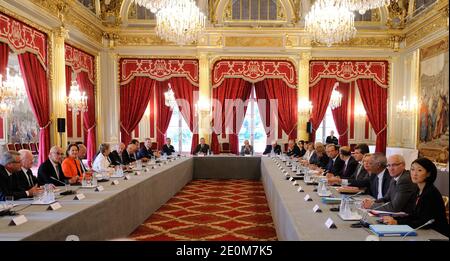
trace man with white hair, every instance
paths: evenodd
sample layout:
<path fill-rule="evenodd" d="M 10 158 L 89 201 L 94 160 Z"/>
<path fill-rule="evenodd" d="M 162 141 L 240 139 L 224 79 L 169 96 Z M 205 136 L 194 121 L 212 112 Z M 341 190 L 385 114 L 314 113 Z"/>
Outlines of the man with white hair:
<path fill-rule="evenodd" d="M 34 159 L 31 151 L 23 149 L 18 151 L 20 155 L 21 165 L 21 169 L 17 174 L 17 185 L 19 189 L 24 190 L 28 190 L 36 186 L 38 183 L 37 177 L 34 176 L 31 170 L 31 168 L 33 164 L 33 159 Z"/>
<path fill-rule="evenodd" d="M 264 150 L 263 155 L 270 154 L 273 152 L 273 153 L 277 154 L 281 154 L 281 146 L 277 144 L 277 141 L 275 140 L 273 141 L 272 141 L 271 145 L 267 145 L 265 151 Z"/>
<path fill-rule="evenodd" d="M 111 165 L 115 166 L 117 165 L 121 165 L 123 164 L 122 153 L 123 152 L 125 148 L 125 144 L 124 143 L 120 143 L 115 145 L 114 146 L 114 147 L 110 154 L 109 153 L 109 157 L 111 164 Z"/>
<path fill-rule="evenodd" d="M 50 149 L 49 158 L 40 165 L 38 171 L 38 179 L 39 185 L 50 184 L 57 186 L 63 186 L 66 180 L 62 168 L 61 164 L 62 160 L 64 154 L 62 149 L 58 146 L 54 146 Z"/>

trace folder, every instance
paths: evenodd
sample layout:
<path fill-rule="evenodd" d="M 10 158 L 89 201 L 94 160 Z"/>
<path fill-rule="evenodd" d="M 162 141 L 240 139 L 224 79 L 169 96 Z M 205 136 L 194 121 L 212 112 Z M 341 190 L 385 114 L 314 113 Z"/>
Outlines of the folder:
<path fill-rule="evenodd" d="M 416 236 L 417 234 L 412 227 L 411 227 L 407 225 L 370 225 L 369 227 L 371 231 L 372 231 L 376 234 L 381 237 L 386 236 L 404 236 L 408 233 L 408 236 Z"/>

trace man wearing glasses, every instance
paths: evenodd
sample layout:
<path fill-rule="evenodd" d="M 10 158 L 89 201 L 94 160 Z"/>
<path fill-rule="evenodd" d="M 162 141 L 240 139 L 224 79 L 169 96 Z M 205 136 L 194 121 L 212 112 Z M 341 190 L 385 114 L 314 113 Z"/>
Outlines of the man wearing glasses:
<path fill-rule="evenodd" d="M 392 179 L 391 179 L 388 191 L 383 198 L 377 200 L 367 199 L 363 200 L 363 207 L 367 208 L 371 208 L 379 206 L 384 203 L 389 202 L 391 203 L 381 207 L 380 206 L 379 210 L 392 212 L 401 212 L 410 213 L 414 207 L 415 202 L 415 198 L 416 186 L 412 183 L 409 171 L 405 170 L 405 162 L 404 158 L 400 155 L 396 154 L 397 155 L 391 155 L 387 160 L 387 168 Z"/>
<path fill-rule="evenodd" d="M 62 158 L 64 154 L 62 149 L 58 146 L 54 146 L 50 149 L 49 158 L 39 166 L 38 173 L 38 181 L 39 185 L 50 184 L 57 186 L 63 186 L 65 182 L 66 178 L 65 177 L 61 166 Z"/>

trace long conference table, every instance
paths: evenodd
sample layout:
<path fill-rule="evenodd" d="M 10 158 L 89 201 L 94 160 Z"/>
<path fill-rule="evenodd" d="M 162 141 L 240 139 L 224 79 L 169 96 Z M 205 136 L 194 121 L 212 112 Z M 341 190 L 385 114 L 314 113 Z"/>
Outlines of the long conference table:
<path fill-rule="evenodd" d="M 79 189 L 77 193 L 83 193 L 86 198 L 81 200 L 74 200 L 74 195 L 68 195 L 57 199 L 62 207 L 56 210 L 47 210 L 48 206 L 44 205 L 20 205 L 16 207 L 28 219 L 27 223 L 17 226 L 8 225 L 13 217 L 9 216 L 0 217 L 0 240 L 65 240 L 70 236 L 74 235 L 81 240 L 107 240 L 126 237 L 187 184 L 194 179 L 251 179 L 262 180 L 269 205 L 279 240 L 298 240 L 317 241 L 330 240 L 334 241 L 351 240 L 365 240 L 372 232 L 362 228 L 351 228 L 352 221 L 344 221 L 339 218 L 336 213 L 329 210 L 330 206 L 321 203 L 320 198 L 311 186 L 307 186 L 303 181 L 298 180 L 305 192 L 298 192 L 297 187 L 287 180 L 276 165 L 273 159 L 266 157 L 243 157 L 220 155 L 204 157 L 183 157 L 161 165 L 155 169 L 147 168 L 147 171 L 140 171 L 140 176 L 130 172 L 130 180 L 119 179 L 119 184 L 112 186 L 111 182 L 98 183 L 104 187 L 103 191 L 97 192 L 92 189 Z M 408 237 L 404 240 L 448 239 L 433 230 L 418 230 L 418 236 Z M 337 229 L 329 229 L 325 226 L 325 222 L 329 217 L 335 222 Z M 322 213 L 315 213 L 312 209 L 316 204 L 320 206 Z M 387 237 L 380 240 L 400 240 L 400 237 Z M 308 193 L 313 201 L 306 201 L 302 198 Z"/>

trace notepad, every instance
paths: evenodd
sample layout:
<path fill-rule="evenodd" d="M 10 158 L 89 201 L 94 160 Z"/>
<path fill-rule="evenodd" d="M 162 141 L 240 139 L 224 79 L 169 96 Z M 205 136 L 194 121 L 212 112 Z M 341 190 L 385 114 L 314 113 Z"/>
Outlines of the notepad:
<path fill-rule="evenodd" d="M 407 225 L 370 225 L 369 227 L 371 231 L 375 233 L 379 236 L 405 236 L 406 234 L 409 236 L 416 236 L 417 234 L 413 229 L 413 228 Z"/>

